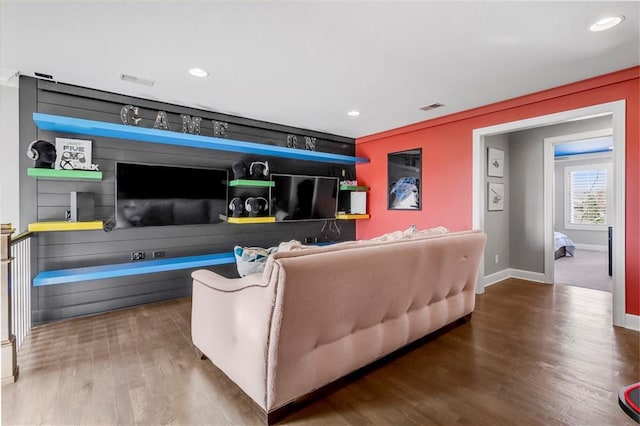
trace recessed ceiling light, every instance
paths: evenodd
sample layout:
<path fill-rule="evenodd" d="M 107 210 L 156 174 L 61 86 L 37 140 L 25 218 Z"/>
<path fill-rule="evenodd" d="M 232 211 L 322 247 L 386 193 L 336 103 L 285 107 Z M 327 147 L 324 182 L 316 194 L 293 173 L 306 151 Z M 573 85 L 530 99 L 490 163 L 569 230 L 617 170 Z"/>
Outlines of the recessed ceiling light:
<path fill-rule="evenodd" d="M 347 114 L 352 117 L 356 117 L 360 115 L 361 113 L 358 111 L 356 110 L 352 110 L 347 113 Z"/>
<path fill-rule="evenodd" d="M 200 68 L 196 68 L 198 67 L 189 69 L 189 73 L 193 76 L 198 77 L 206 77 L 210 74 L 208 72 Z"/>
<path fill-rule="evenodd" d="M 619 16 L 614 16 L 608 17 L 601 19 L 595 23 L 590 27 L 590 31 L 595 32 L 603 31 L 614 27 L 622 22 L 626 18 L 621 15 Z"/>

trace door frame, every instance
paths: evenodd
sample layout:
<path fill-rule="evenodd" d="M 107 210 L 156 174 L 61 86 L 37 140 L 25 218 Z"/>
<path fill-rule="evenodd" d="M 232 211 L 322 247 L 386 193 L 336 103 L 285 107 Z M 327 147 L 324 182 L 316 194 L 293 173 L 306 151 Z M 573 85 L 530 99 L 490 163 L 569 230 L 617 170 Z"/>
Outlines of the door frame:
<path fill-rule="evenodd" d="M 613 268 L 612 315 L 613 325 L 627 327 L 625 307 L 625 234 L 626 230 L 625 211 L 625 176 L 626 144 L 625 135 L 626 123 L 625 119 L 626 100 L 619 100 L 611 102 L 510 122 L 503 123 L 473 130 L 472 144 L 473 154 L 472 224 L 474 229 L 485 230 L 485 219 L 484 206 L 486 202 L 484 188 L 486 170 L 485 150 L 485 137 L 500 134 L 606 115 L 612 115 L 613 151 L 613 190 L 615 199 L 614 210 L 610 223 L 613 227 Z M 553 231 L 549 233 L 545 225 L 544 247 L 546 260 L 549 251 L 553 251 Z M 485 292 L 484 256 L 481 261 L 477 289 L 478 294 Z M 545 190 L 544 202 L 545 216 L 545 224 L 552 213 Z M 545 275 L 547 272 L 547 266 L 545 261 Z"/>
<path fill-rule="evenodd" d="M 554 149 L 556 144 L 569 143 L 580 140 L 612 136 L 613 128 L 604 128 L 604 129 L 544 138 L 544 174 L 543 178 L 544 192 L 544 227 L 545 239 L 551 237 L 550 244 L 554 247 L 553 233 L 555 229 L 555 219 L 557 206 L 555 204 L 555 187 L 557 176 L 555 176 L 555 163 Z M 545 249 L 545 283 L 552 284 L 555 282 L 555 258 L 553 250 Z M 617 201 L 617 193 L 612 189 L 608 195 L 612 198 L 607 203 L 607 208 L 609 212 L 614 211 Z M 613 147 L 612 155 L 615 155 L 615 147 Z M 550 243 L 545 240 L 545 248 Z M 613 214 L 608 214 L 609 217 L 613 217 Z M 614 176 L 613 170 L 610 176 Z"/>

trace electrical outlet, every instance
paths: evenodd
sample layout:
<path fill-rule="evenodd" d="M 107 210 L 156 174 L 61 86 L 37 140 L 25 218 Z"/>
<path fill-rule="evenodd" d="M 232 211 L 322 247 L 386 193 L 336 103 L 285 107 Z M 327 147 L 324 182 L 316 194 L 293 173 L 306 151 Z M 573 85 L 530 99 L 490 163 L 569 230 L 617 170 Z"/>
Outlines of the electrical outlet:
<path fill-rule="evenodd" d="M 495 257 L 495 263 L 498 264 L 499 262 L 499 255 L 496 254 Z"/>
<path fill-rule="evenodd" d="M 154 259 L 157 258 L 164 258 L 165 256 L 165 252 L 163 251 L 153 251 L 152 255 Z"/>
<path fill-rule="evenodd" d="M 143 260 L 145 259 L 145 252 L 132 252 L 131 255 L 131 259 L 132 261 Z"/>

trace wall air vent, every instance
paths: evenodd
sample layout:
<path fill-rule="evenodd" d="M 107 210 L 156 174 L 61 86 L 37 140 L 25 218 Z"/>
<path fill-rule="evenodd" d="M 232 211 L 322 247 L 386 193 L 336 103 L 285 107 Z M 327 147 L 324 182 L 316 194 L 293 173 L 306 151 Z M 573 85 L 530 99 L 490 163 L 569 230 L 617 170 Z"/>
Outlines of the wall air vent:
<path fill-rule="evenodd" d="M 432 110 L 438 108 L 444 107 L 446 105 L 439 103 L 435 103 L 419 108 L 420 110 L 427 111 Z"/>
<path fill-rule="evenodd" d="M 155 81 L 142 78 L 126 74 L 121 74 L 120 77 L 121 80 L 126 81 L 131 83 L 143 85 L 151 87 L 155 84 Z"/>

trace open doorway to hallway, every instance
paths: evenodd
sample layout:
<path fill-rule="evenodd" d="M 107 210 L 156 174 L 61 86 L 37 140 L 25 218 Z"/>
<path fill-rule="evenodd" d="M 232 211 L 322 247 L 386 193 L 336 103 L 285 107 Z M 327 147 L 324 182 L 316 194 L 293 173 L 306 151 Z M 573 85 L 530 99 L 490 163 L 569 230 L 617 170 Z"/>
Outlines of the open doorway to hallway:
<path fill-rule="evenodd" d="M 627 319 L 625 315 L 625 179 L 625 101 L 618 101 L 476 129 L 473 134 L 473 226 L 491 234 L 496 230 L 491 228 L 499 225 L 502 235 L 507 234 L 509 238 L 493 239 L 490 235 L 480 273 L 478 291 L 483 292 L 484 286 L 511 277 L 553 284 L 554 261 L 553 238 L 554 227 L 553 196 L 553 150 L 545 150 L 544 138 L 555 136 L 541 133 L 552 126 L 582 122 L 609 116 L 613 139 L 613 162 L 612 185 L 616 195 L 610 223 L 613 227 L 612 300 L 612 324 L 627 327 Z M 498 220 L 493 220 L 494 212 L 489 208 L 488 187 L 492 180 L 488 176 L 487 151 L 493 136 L 510 138 L 517 133 L 538 137 L 537 144 L 509 142 L 504 164 L 510 179 L 504 182 L 505 195 L 504 204 L 510 211 Z M 490 246 L 491 240 L 507 242 L 508 264 L 500 265 L 500 270 L 490 270 L 504 258 L 493 251 L 500 247 Z M 529 174 L 533 169 L 536 174 Z"/>

